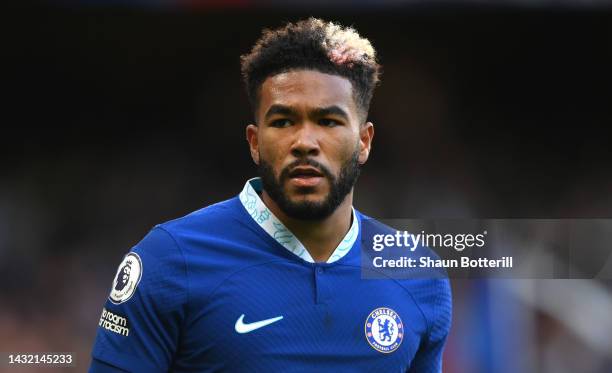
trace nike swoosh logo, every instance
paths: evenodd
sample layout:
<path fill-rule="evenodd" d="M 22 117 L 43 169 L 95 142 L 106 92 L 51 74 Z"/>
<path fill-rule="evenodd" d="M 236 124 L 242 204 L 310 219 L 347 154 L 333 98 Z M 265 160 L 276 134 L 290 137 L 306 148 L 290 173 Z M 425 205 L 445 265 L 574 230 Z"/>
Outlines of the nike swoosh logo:
<path fill-rule="evenodd" d="M 242 334 L 248 333 L 260 328 L 267 326 L 283 319 L 283 316 L 280 316 L 272 318 L 251 323 L 245 324 L 243 320 L 245 316 L 243 313 L 236 322 L 235 325 L 235 329 L 237 333 Z"/>

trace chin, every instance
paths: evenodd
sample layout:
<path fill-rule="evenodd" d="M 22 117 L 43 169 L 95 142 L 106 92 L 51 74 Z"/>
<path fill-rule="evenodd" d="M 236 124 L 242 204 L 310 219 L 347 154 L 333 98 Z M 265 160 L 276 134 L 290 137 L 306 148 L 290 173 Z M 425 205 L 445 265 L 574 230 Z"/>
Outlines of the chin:
<path fill-rule="evenodd" d="M 309 194 L 295 194 L 290 197 L 290 202 L 296 204 L 301 204 L 305 203 L 312 204 L 318 204 L 323 203 L 326 199 L 327 196 L 323 194 L 317 193 L 313 193 Z"/>

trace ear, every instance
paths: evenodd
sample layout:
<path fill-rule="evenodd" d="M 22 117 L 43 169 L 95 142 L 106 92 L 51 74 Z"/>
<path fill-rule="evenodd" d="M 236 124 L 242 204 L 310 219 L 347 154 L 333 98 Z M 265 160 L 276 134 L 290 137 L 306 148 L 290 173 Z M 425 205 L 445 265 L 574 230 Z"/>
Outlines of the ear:
<path fill-rule="evenodd" d="M 258 133 L 258 129 L 257 125 L 249 124 L 246 128 L 246 139 L 249 145 L 251 156 L 255 164 L 259 165 L 259 156 Z"/>
<path fill-rule="evenodd" d="M 366 163 L 369 157 L 371 146 L 373 140 L 374 134 L 374 125 L 370 122 L 366 122 L 360 129 L 360 141 L 359 146 L 360 144 L 359 159 L 359 164 L 362 165 Z"/>

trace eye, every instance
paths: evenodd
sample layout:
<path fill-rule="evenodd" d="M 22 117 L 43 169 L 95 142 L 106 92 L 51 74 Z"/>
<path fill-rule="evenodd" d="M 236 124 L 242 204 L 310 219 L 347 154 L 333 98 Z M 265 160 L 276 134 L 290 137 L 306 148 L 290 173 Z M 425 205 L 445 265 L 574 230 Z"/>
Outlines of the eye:
<path fill-rule="evenodd" d="M 319 120 L 319 124 L 320 124 L 327 127 L 334 127 L 340 125 L 342 123 L 333 119 L 325 118 Z"/>
<path fill-rule="evenodd" d="M 271 127 L 282 128 L 290 126 L 292 124 L 290 120 L 288 119 L 279 119 L 272 121 L 270 124 Z"/>

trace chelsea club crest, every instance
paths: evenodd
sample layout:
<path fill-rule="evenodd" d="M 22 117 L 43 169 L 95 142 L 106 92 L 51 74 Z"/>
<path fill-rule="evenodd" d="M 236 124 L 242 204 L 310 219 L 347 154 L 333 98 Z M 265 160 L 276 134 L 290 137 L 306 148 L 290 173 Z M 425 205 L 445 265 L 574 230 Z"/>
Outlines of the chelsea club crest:
<path fill-rule="evenodd" d="M 367 318 L 365 324 L 365 332 L 366 338 L 371 347 L 380 352 L 385 353 L 390 353 L 396 350 L 400 345 L 403 339 L 404 333 L 404 326 L 398 314 L 390 308 L 384 307 L 380 307 L 371 312 Z"/>
<path fill-rule="evenodd" d="M 140 281 L 142 274 L 142 263 L 138 254 L 134 252 L 129 252 L 124 258 L 121 264 L 120 264 L 114 280 L 109 298 L 113 304 L 120 304 L 130 299 L 134 293 Z"/>

